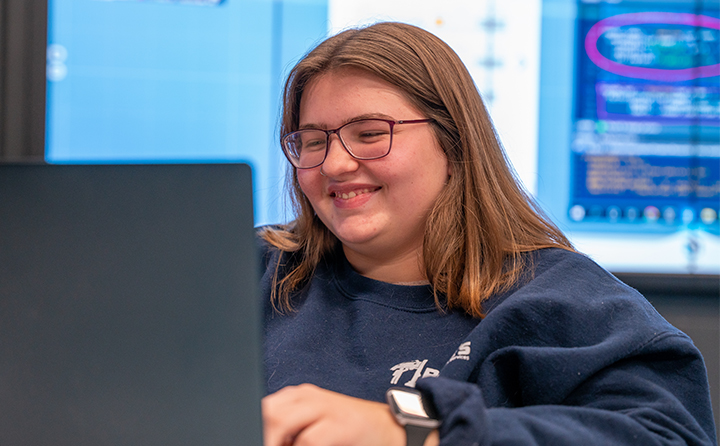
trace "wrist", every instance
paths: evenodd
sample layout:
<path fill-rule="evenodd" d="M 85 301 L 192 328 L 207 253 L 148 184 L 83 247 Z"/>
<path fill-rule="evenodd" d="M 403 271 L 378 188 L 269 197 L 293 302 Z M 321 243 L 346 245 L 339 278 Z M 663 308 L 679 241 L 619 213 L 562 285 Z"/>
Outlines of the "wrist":
<path fill-rule="evenodd" d="M 397 423 L 404 428 L 406 440 L 405 446 L 436 446 L 439 442 L 439 437 L 437 433 L 437 428 L 441 425 L 435 414 L 433 409 L 424 399 L 422 394 L 418 390 L 400 387 L 389 388 L 386 394 L 387 401 L 391 412 Z"/>
<path fill-rule="evenodd" d="M 438 429 L 433 429 L 427 437 L 423 446 L 439 446 L 439 433 Z"/>

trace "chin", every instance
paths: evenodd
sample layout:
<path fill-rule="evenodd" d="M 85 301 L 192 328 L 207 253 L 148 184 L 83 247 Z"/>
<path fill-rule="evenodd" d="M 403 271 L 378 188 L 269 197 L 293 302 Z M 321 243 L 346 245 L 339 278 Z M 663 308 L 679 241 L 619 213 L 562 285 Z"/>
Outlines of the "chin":
<path fill-rule="evenodd" d="M 349 230 L 338 229 L 336 228 L 331 228 L 331 232 L 345 245 L 361 245 L 372 241 L 378 234 L 374 231 L 358 231 L 356 227 Z"/>
<path fill-rule="evenodd" d="M 355 246 L 362 245 L 368 243 L 373 240 L 373 236 L 362 234 L 364 235 L 356 234 L 336 234 L 336 236 L 340 241 L 344 245 L 350 245 Z"/>

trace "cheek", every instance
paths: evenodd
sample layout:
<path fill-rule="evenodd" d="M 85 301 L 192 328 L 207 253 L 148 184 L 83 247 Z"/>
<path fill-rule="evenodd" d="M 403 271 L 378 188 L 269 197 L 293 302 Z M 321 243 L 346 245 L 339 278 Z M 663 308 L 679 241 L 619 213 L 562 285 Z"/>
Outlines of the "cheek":
<path fill-rule="evenodd" d="M 321 189 L 320 181 L 319 180 L 318 175 L 314 172 L 306 170 L 298 170 L 297 175 L 298 184 L 300 185 L 300 188 L 307 198 L 312 202 L 319 196 Z"/>

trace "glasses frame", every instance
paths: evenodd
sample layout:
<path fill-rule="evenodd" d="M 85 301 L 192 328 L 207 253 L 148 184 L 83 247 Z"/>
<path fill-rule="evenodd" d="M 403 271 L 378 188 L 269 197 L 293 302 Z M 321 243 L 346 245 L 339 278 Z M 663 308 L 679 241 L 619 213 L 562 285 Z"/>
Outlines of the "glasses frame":
<path fill-rule="evenodd" d="M 336 134 L 342 146 L 351 157 L 357 160 L 371 160 L 380 159 L 388 155 L 391 151 L 394 134 L 394 127 L 397 125 L 427 123 L 434 122 L 434 119 L 430 118 L 407 120 L 393 120 L 378 118 L 363 118 L 350 121 L 335 129 L 331 129 L 327 130 L 315 128 L 308 128 L 288 133 L 281 138 L 281 144 L 284 155 L 293 166 L 298 169 L 311 169 L 322 165 L 326 159 L 330 145 L 330 135 Z M 363 121 L 380 121 L 388 123 L 390 127 L 390 141 L 386 153 L 380 156 L 368 157 L 360 157 L 354 154 L 344 141 L 339 132 L 346 126 Z M 290 155 L 290 151 L 287 147 L 287 139 L 300 132 L 309 131 L 320 131 L 326 133 L 326 144 L 324 156 L 318 164 L 304 167 L 298 166 Z"/>

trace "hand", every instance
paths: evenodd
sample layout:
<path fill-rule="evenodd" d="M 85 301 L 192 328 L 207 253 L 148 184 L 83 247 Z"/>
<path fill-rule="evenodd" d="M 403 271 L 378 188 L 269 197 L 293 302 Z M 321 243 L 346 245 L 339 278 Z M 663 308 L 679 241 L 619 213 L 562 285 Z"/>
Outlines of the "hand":
<path fill-rule="evenodd" d="M 265 446 L 405 446 L 406 436 L 403 428 L 395 420 L 386 404 L 358 399 L 327 390 L 308 384 L 284 388 L 277 392 L 264 398 L 262 404 L 264 427 Z"/>

